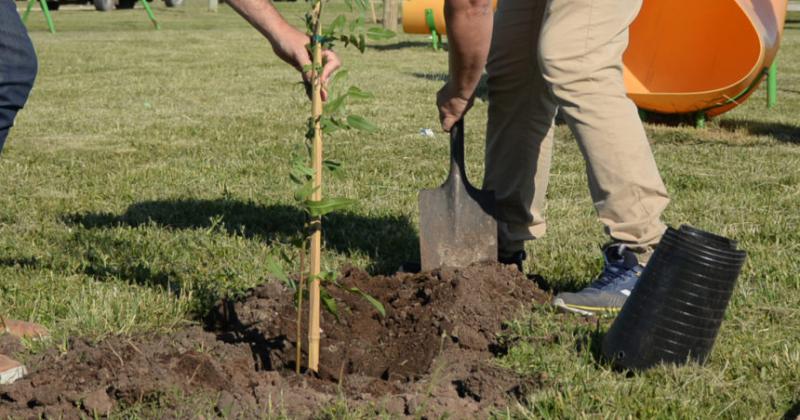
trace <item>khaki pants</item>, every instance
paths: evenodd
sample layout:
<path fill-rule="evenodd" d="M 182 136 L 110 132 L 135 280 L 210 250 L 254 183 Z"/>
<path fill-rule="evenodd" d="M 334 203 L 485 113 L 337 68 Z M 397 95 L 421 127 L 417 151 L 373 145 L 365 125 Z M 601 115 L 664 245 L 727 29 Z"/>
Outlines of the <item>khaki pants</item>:
<path fill-rule="evenodd" d="M 496 191 L 501 252 L 507 253 L 522 249 L 524 241 L 541 237 L 546 229 L 544 210 L 553 146 L 554 117 L 559 108 L 576 138 L 586 163 L 590 193 L 600 220 L 613 241 L 628 243 L 635 250 L 644 251 L 657 244 L 665 228 L 659 217 L 669 201 L 635 106 L 626 95 L 622 73 L 622 56 L 628 44 L 628 28 L 640 9 L 642 0 L 501 0 L 495 18 L 493 37 L 488 64 L 489 107 L 484 188 Z"/>

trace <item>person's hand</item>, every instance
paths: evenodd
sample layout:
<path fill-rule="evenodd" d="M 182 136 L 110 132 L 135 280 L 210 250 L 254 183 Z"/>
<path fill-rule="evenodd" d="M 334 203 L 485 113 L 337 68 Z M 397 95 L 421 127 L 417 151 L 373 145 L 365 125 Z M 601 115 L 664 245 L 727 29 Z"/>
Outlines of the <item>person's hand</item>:
<path fill-rule="evenodd" d="M 6 333 L 19 338 L 45 338 L 49 336 L 49 333 L 47 329 L 41 325 L 23 321 L 7 319 L 5 319 L 0 315 L 0 335 Z"/>
<path fill-rule="evenodd" d="M 311 64 L 311 57 L 308 48 L 310 41 L 309 36 L 291 27 L 285 31 L 281 35 L 272 45 L 273 49 L 277 56 L 287 63 L 291 65 L 301 72 L 306 89 L 310 96 L 311 76 L 311 72 L 306 70 Z M 341 62 L 336 54 L 330 50 L 325 50 L 322 52 L 323 68 L 321 76 L 322 90 L 322 101 L 327 100 L 327 82 L 330 76 L 341 66 Z"/>
<path fill-rule="evenodd" d="M 472 106 L 474 102 L 474 95 L 467 97 L 458 93 L 448 82 L 437 94 L 437 105 L 439 112 L 439 117 L 442 127 L 445 132 L 449 132 L 455 123 L 462 119 Z"/>

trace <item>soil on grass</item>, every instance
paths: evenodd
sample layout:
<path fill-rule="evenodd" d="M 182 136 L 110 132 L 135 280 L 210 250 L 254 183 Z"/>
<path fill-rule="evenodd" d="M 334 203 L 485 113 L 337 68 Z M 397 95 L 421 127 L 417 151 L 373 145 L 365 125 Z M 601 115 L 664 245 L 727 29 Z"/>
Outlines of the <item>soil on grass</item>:
<path fill-rule="evenodd" d="M 513 267 L 482 263 L 462 270 L 443 270 L 420 274 L 400 274 L 390 277 L 371 277 L 358 269 L 346 269 L 338 281 L 344 288 L 327 288 L 338 304 L 337 317 L 323 311 L 319 374 L 294 374 L 297 335 L 292 293 L 279 282 L 271 282 L 248 292 L 241 300 L 221 302 L 209 316 L 204 327 L 195 326 L 166 336 L 129 338 L 116 336 L 96 343 L 79 338 L 70 340 L 68 353 L 53 350 L 26 358 L 32 374 L 12 385 L 0 386 L 0 417 L 74 417 L 103 414 L 141 402 L 156 406 L 162 415 L 182 418 L 198 410 L 170 395 L 206 395 L 214 400 L 209 406 L 220 415 L 232 417 L 252 417 L 270 412 L 298 418 L 310 417 L 334 403 L 345 401 L 350 409 L 373 410 L 399 416 L 469 418 L 486 416 L 493 408 L 509 405 L 540 386 L 541 377 L 518 375 L 497 366 L 491 359 L 506 350 L 501 335 L 504 323 L 536 303 L 543 303 L 549 297 Z M 373 305 L 349 288 L 358 288 L 384 304 L 386 316 L 381 316 Z M 300 335 L 305 359 L 305 328 Z"/>

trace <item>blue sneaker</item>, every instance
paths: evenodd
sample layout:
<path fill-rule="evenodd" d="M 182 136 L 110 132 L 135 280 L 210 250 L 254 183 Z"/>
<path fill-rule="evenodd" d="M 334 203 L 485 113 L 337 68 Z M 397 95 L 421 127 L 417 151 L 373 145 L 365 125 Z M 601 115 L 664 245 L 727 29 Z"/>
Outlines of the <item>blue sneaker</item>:
<path fill-rule="evenodd" d="M 617 314 L 633 290 L 644 268 L 639 262 L 636 254 L 626 248 L 625 244 L 616 244 L 606 247 L 603 251 L 605 265 L 603 271 L 598 278 L 587 287 L 576 293 L 563 292 L 556 295 L 552 302 L 558 309 L 587 316 L 592 316 L 598 314 Z"/>

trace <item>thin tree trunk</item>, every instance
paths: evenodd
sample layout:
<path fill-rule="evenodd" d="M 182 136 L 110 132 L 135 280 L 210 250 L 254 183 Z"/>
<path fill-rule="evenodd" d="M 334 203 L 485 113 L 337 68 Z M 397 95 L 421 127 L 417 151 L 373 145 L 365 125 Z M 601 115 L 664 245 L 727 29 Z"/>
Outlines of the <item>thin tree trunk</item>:
<path fill-rule="evenodd" d="M 378 22 L 375 8 L 374 1 L 375 0 L 369 0 L 370 7 L 371 11 L 372 21 L 373 24 L 377 24 Z"/>
<path fill-rule="evenodd" d="M 397 0 L 384 0 L 383 5 L 384 5 L 383 16 L 383 27 L 392 31 L 397 31 L 398 17 L 397 4 Z"/>
<path fill-rule="evenodd" d="M 306 252 L 305 247 L 305 242 L 303 242 L 300 253 L 300 269 L 297 290 L 297 303 L 296 336 L 296 374 L 300 374 L 302 358 L 302 319 L 303 297 L 305 278 L 305 256 Z"/>

